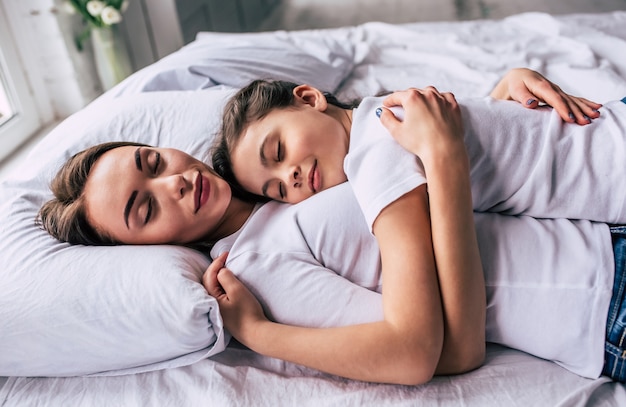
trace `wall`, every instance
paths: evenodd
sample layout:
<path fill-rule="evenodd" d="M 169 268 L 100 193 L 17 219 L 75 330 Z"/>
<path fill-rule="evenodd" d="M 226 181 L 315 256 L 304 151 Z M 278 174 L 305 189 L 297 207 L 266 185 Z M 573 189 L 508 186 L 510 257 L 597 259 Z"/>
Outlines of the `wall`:
<path fill-rule="evenodd" d="M 83 107 L 101 93 L 100 87 L 92 60 L 90 47 L 83 52 L 78 52 L 73 43 L 74 30 L 79 29 L 80 19 L 76 16 L 71 16 L 63 11 L 60 0 L 3 0 L 3 6 L 7 14 L 22 63 L 44 123 L 57 119 L 66 117 Z"/>

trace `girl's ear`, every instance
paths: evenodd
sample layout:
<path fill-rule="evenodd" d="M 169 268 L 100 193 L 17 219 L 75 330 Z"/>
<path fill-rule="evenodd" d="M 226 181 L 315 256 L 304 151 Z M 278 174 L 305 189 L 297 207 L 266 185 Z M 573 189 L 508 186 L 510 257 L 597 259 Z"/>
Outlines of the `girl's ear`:
<path fill-rule="evenodd" d="M 320 90 L 309 85 L 300 85 L 295 87 L 293 91 L 294 99 L 297 102 L 308 105 L 322 112 L 326 110 L 328 105 L 326 98 Z"/>

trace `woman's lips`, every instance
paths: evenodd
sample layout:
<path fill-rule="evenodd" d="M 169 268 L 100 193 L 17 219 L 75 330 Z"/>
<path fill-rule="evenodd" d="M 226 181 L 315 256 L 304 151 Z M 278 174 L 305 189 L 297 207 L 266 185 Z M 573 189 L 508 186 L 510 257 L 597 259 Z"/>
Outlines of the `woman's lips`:
<path fill-rule="evenodd" d="M 200 208 L 207 202 L 210 195 L 210 183 L 208 179 L 203 176 L 200 172 L 196 180 L 196 185 L 194 197 L 195 201 L 195 212 L 197 213 Z"/>
<path fill-rule="evenodd" d="M 309 186 L 310 190 L 314 193 L 316 193 L 319 191 L 321 182 L 320 177 L 320 175 L 317 166 L 317 160 L 315 160 L 312 168 L 309 174 Z"/>

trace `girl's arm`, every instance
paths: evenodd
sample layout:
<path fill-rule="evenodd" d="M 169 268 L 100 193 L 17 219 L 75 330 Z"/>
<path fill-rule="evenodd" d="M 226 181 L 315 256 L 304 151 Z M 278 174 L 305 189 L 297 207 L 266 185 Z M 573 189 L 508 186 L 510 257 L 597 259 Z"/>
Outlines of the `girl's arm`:
<path fill-rule="evenodd" d="M 598 110 L 602 105 L 583 98 L 572 96 L 564 92 L 560 87 L 553 83 L 537 72 L 526 68 L 517 68 L 509 71 L 493 89 L 490 96 L 496 99 L 517 101 L 527 108 L 538 108 L 540 102 L 550 105 L 556 110 L 564 121 L 585 125 L 591 123 L 591 119 L 597 118 L 600 114 Z"/>
<path fill-rule="evenodd" d="M 237 339 L 255 351 L 350 378 L 372 381 L 406 384 L 416 384 L 428 381 L 436 371 L 444 373 L 457 373 L 474 368 L 482 362 L 484 353 L 484 294 L 469 321 L 478 320 L 481 332 L 479 348 L 472 354 L 465 352 L 455 352 L 454 363 L 441 364 L 444 326 L 431 234 L 428 193 L 424 184 L 403 196 L 383 209 L 374 223 L 373 230 L 379 242 L 382 264 L 384 321 L 336 328 L 315 329 L 283 325 L 267 321 L 255 297 L 221 264 L 209 267 L 204 279 L 208 292 L 217 298 L 226 327 Z M 429 148 L 424 150 L 426 170 L 434 178 L 467 178 L 466 152 L 456 141 L 462 140 L 459 110 L 454 99 L 431 97 L 421 100 L 419 106 L 423 120 L 417 126 L 423 125 L 421 132 L 432 132 L 433 139 Z M 437 186 L 429 193 L 431 202 L 456 202 L 456 195 L 461 195 L 461 202 L 466 202 L 464 186 L 463 181 L 446 183 L 444 179 L 432 182 Z M 477 343 L 476 337 L 464 338 L 471 344 Z M 467 350 L 467 344 L 459 342 Z"/>
<path fill-rule="evenodd" d="M 383 109 L 380 118 L 383 124 L 403 147 L 420 157 L 425 169 L 428 187 L 433 244 L 444 312 L 444 342 L 442 354 L 437 370 L 439 374 L 459 373 L 476 367 L 483 361 L 485 349 L 485 316 L 486 299 L 483 273 L 474 224 L 469 173 L 469 162 L 463 141 L 462 124 L 458 106 L 452 94 L 439 94 L 433 87 L 422 90 L 412 89 L 390 95 L 383 102 L 386 107 L 401 105 L 405 112 L 404 121 L 399 121 L 388 109 Z M 439 114 L 423 115 L 425 106 L 432 106 L 436 103 L 450 105 L 450 109 L 441 109 Z"/>
<path fill-rule="evenodd" d="M 232 335 L 245 345 L 262 354 L 283 359 L 353 379 L 404 384 L 420 384 L 432 379 L 439 359 L 443 340 L 443 318 L 430 236 L 427 196 L 424 185 L 408 193 L 383 210 L 376 221 L 375 230 L 380 243 L 384 285 L 383 290 L 384 321 L 334 328 L 306 328 L 279 324 L 267 320 L 258 302 L 224 265 L 224 256 L 218 257 L 206 271 L 203 281 L 209 293 L 217 299 L 226 327 Z"/>

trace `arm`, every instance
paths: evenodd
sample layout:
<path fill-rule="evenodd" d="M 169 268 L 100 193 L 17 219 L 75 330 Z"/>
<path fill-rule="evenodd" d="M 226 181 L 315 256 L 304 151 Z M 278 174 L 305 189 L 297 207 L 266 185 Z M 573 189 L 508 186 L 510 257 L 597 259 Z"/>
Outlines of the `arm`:
<path fill-rule="evenodd" d="M 486 302 L 483 272 L 474 225 L 469 174 L 469 163 L 463 140 L 460 112 L 452 94 L 440 94 L 432 87 L 422 91 L 412 90 L 394 93 L 384 100 L 384 106 L 402 105 L 405 110 L 405 118 L 400 122 L 388 109 L 383 109 L 380 119 L 398 142 L 406 149 L 419 156 L 425 167 L 428 186 L 433 244 L 444 312 L 444 342 L 442 354 L 437 370 L 439 374 L 463 372 L 477 367 L 484 360 L 485 344 L 485 311 Z M 434 103 L 439 103 L 443 109 L 428 115 L 423 112 Z M 426 103 L 429 99 L 436 102 Z"/>
<path fill-rule="evenodd" d="M 210 294 L 217 298 L 227 328 L 237 339 L 257 352 L 313 367 L 331 373 L 362 380 L 409 384 L 423 383 L 432 377 L 439 357 L 443 338 L 443 326 L 439 294 L 433 258 L 425 187 L 421 187 L 402 197 L 384 210 L 377 221 L 376 230 L 382 243 L 381 248 L 384 280 L 383 305 L 385 319 L 379 322 L 336 328 L 314 329 L 276 324 L 266 319 L 258 303 L 251 294 L 223 265 L 223 257 L 217 259 L 208 269 L 203 281 Z M 414 240 L 421 242 L 417 245 L 407 243 Z"/>
<path fill-rule="evenodd" d="M 564 121 L 585 125 L 591 123 L 591 119 L 597 118 L 600 114 L 598 110 L 602 105 L 583 98 L 572 96 L 562 91 L 560 87 L 550 81 L 537 72 L 526 68 L 518 68 L 510 70 L 493 89 L 490 96 L 496 99 L 517 101 L 527 108 L 537 108 L 540 102 L 550 105 L 556 110 Z"/>

